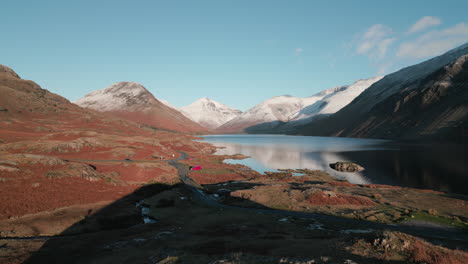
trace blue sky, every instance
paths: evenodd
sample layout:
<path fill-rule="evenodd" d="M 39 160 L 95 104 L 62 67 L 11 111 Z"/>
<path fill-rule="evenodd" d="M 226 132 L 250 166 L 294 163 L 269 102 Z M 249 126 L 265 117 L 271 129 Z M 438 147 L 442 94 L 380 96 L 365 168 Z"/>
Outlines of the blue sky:
<path fill-rule="evenodd" d="M 0 63 L 12 67 L 22 78 L 34 80 L 44 88 L 74 101 L 94 90 L 102 89 L 118 81 L 133 81 L 141 83 L 157 97 L 178 106 L 186 105 L 201 97 L 208 97 L 243 111 L 270 97 L 283 94 L 305 97 L 330 87 L 352 83 L 356 80 L 389 73 L 437 55 L 468 41 L 468 1 L 267 1 L 220 0 L 206 1 L 38 1 L 4 0 L 0 6 L 2 25 L 0 44 Z"/>

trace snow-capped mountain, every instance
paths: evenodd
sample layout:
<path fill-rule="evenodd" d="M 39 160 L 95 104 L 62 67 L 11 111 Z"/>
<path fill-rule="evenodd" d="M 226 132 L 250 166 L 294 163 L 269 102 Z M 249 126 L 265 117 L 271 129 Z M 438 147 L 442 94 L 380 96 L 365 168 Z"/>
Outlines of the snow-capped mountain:
<path fill-rule="evenodd" d="M 326 119 L 313 121 L 298 132 L 303 135 L 326 136 L 347 136 L 351 137 L 396 138 L 419 139 L 425 137 L 453 138 L 457 135 L 462 135 L 463 126 L 467 124 L 468 108 L 466 103 L 468 95 L 465 91 L 468 65 L 468 42 L 459 47 L 433 58 L 415 65 L 407 67 L 387 75 L 364 91 L 349 104 Z"/>
<path fill-rule="evenodd" d="M 334 87 L 322 91 L 312 96 L 303 98 L 288 96 L 279 96 L 271 98 L 255 106 L 217 129 L 219 132 L 238 132 L 250 127 L 249 132 L 265 131 L 269 129 L 279 129 L 278 125 L 285 126 L 291 126 L 308 122 L 314 117 L 334 113 L 349 103 L 362 92 L 375 82 L 383 77 L 375 77 L 370 79 L 360 80 L 350 85 Z"/>
<path fill-rule="evenodd" d="M 416 84 L 427 75 L 444 66 L 452 62 L 462 56 L 468 53 L 468 43 L 466 43 L 441 55 L 415 65 L 404 68 L 396 72 L 387 75 L 375 85 L 372 88 L 365 91 L 360 98 L 371 99 L 368 101 L 364 101 L 356 106 L 363 112 L 365 112 L 378 103 L 384 100 L 393 94 L 400 92 L 403 88 L 411 90 L 419 86 Z"/>
<path fill-rule="evenodd" d="M 175 109 L 167 106 L 155 98 L 143 85 L 133 82 L 120 82 L 111 85 L 111 86 L 102 90 L 93 91 L 74 103 L 82 107 L 93 109 L 102 112 L 108 112 L 117 116 L 139 123 L 145 124 L 159 128 L 188 132 L 195 132 L 206 130 L 196 123 L 192 121 Z"/>
<path fill-rule="evenodd" d="M 250 109 L 216 129 L 221 132 L 236 132 L 241 131 L 246 128 L 252 126 L 263 123 L 280 122 L 289 122 L 291 115 L 297 112 L 304 107 L 304 99 L 287 95 L 277 96 L 266 100 Z"/>
<path fill-rule="evenodd" d="M 118 82 L 120 83 L 115 83 L 106 89 L 93 91 L 75 102 L 79 106 L 92 109 L 103 112 L 106 111 L 114 111 L 133 110 L 150 107 L 157 100 L 143 85 L 133 82 Z"/>
<path fill-rule="evenodd" d="M 200 98 L 191 104 L 180 108 L 179 109 L 185 116 L 205 127 L 210 129 L 214 129 L 224 124 L 234 118 L 238 116 L 242 113 L 240 110 L 233 109 L 228 106 L 215 101 L 208 98 Z"/>
<path fill-rule="evenodd" d="M 293 115 L 290 119 L 295 121 L 300 120 L 308 121 L 312 118 L 316 116 L 332 114 L 349 104 L 352 100 L 361 94 L 365 90 L 373 84 L 383 78 L 382 76 L 372 78 L 359 80 L 350 85 L 335 87 L 325 90 L 311 97 L 304 98 L 308 105 Z"/>

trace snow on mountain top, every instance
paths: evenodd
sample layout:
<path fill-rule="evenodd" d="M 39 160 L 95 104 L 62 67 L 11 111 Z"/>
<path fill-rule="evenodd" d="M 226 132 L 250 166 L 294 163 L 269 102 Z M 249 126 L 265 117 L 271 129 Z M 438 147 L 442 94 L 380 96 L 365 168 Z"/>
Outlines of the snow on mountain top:
<path fill-rule="evenodd" d="M 322 97 L 327 95 L 333 93 L 337 92 L 341 90 L 346 89 L 347 86 L 348 88 L 348 85 L 343 85 L 345 86 L 339 86 L 333 87 L 323 90 L 312 96 L 310 97 L 318 97 L 318 96 Z"/>
<path fill-rule="evenodd" d="M 211 104 L 220 105 L 226 106 L 225 105 L 213 100 L 206 97 L 202 97 L 204 98 L 200 98 L 195 101 L 189 105 L 183 107 L 187 107 L 195 105 L 208 104 L 213 103 Z"/>
<path fill-rule="evenodd" d="M 359 80 L 350 85 L 335 87 L 325 90 L 311 97 L 305 98 L 303 99 L 308 101 L 308 105 L 296 113 L 290 118 L 293 120 L 307 119 L 318 115 L 335 113 L 348 104 L 374 83 L 383 78 L 382 76 L 372 78 Z"/>
<path fill-rule="evenodd" d="M 241 111 L 232 108 L 228 106 L 218 102 L 205 97 L 204 97 L 197 100 L 191 104 L 180 108 L 180 110 L 185 116 L 207 128 L 214 129 L 218 127 L 239 115 Z"/>
<path fill-rule="evenodd" d="M 91 96 L 95 96 L 101 94 L 121 94 L 123 93 L 131 95 L 136 96 L 141 93 L 146 92 L 148 92 L 144 86 L 138 83 L 134 82 L 119 82 L 113 84 L 105 89 L 99 90 L 94 91 L 86 95 L 85 97 Z"/>
<path fill-rule="evenodd" d="M 371 109 L 376 104 L 384 100 L 393 94 L 399 92 L 402 88 L 411 89 L 417 87 L 416 81 L 420 79 L 441 67 L 455 60 L 463 55 L 468 54 L 468 43 L 466 43 L 441 55 L 430 59 L 415 65 L 410 66 L 399 70 L 393 73 L 387 75 L 364 92 L 362 94 L 358 99 L 360 100 L 358 104 L 353 105 L 353 108 L 361 112 L 365 112 Z"/>
<path fill-rule="evenodd" d="M 206 97 L 201 97 L 203 98 L 200 98 L 193 102 L 192 104 L 199 102 L 199 103 L 206 102 L 211 102 L 211 101 L 215 102 L 215 101 L 210 99 Z"/>
<path fill-rule="evenodd" d="M 91 92 L 75 102 L 77 105 L 88 108 L 94 109 L 100 111 L 127 110 L 130 108 L 146 106 L 152 101 L 155 100 L 154 96 L 141 84 L 134 82 L 118 82 L 104 89 Z"/>
<path fill-rule="evenodd" d="M 226 124 L 226 125 L 231 126 L 236 126 L 241 123 L 252 124 L 262 122 L 281 121 L 285 122 L 289 121 L 289 116 L 294 113 L 300 110 L 304 106 L 301 98 L 290 96 L 276 96 L 271 98 L 270 98 L 251 108 Z"/>
<path fill-rule="evenodd" d="M 292 121 L 305 120 L 320 114 L 332 114 L 348 104 L 363 91 L 375 82 L 383 77 L 375 77 L 369 79 L 359 80 L 350 85 L 340 86 L 329 88 L 309 97 L 301 98 L 288 95 L 276 96 L 268 99 L 253 107 L 219 128 L 220 131 L 242 130 L 244 128 L 263 123 L 267 124 L 273 122 L 288 122 Z"/>

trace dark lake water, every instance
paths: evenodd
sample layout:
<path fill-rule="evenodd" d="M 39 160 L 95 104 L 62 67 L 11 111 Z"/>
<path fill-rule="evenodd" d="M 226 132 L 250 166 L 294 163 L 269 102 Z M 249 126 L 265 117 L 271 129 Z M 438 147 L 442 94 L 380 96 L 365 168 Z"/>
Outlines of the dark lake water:
<path fill-rule="evenodd" d="M 210 135 L 204 136 L 204 141 L 223 148 L 219 149 L 215 154 L 243 154 L 251 157 L 243 160 L 227 160 L 226 162 L 246 165 L 259 172 L 272 171 L 279 169 L 295 169 L 306 168 L 314 170 L 325 170 L 333 176 L 354 183 L 360 184 L 369 183 L 384 184 L 468 194 L 468 162 L 467 151 L 460 146 L 453 145 L 411 144 L 384 140 L 345 138 L 301 136 L 271 135 Z M 339 161 L 351 161 L 359 164 L 367 169 L 359 173 L 348 173 L 338 172 L 330 168 L 329 164 Z"/>

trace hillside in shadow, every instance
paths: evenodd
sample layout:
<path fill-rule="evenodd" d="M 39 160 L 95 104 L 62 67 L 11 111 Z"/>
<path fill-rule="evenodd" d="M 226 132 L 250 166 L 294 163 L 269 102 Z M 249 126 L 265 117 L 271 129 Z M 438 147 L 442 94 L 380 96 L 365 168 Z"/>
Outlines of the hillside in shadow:
<path fill-rule="evenodd" d="M 24 263 L 227 263 L 315 263 L 327 263 L 331 261 L 339 263 L 405 263 L 412 253 L 413 247 L 403 247 L 403 242 L 425 251 L 434 252 L 456 260 L 459 253 L 440 249 L 407 235 L 397 232 L 382 231 L 355 233 L 346 230 L 358 230 L 360 221 L 350 221 L 346 219 L 319 223 L 314 217 L 308 217 L 304 214 L 281 210 L 272 210 L 260 204 L 227 194 L 223 198 L 236 206 L 218 206 L 206 205 L 199 194 L 189 186 L 181 184 L 171 186 L 160 184 L 150 184 L 142 187 L 133 193 L 94 213 L 90 212 L 89 216 L 71 226 L 60 235 L 47 239 L 40 249 L 32 254 Z M 20 248 L 28 247 L 32 240 L 18 240 L 16 245 Z M 386 243 L 395 243 L 395 247 L 385 251 Z M 148 224 L 144 224 L 142 213 L 150 220 Z M 259 185 L 243 185 L 245 190 Z M 11 247 L 11 241 L 7 240 L 5 247 Z M 238 206 L 247 206 L 254 209 L 243 209 Z M 383 240 L 389 241 L 382 244 Z"/>

